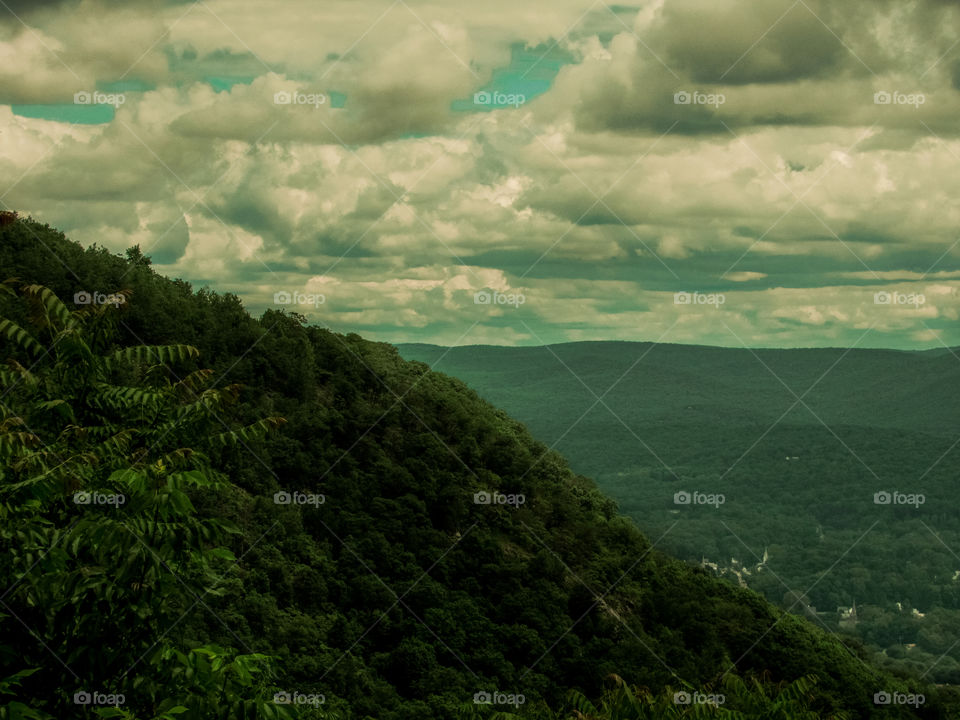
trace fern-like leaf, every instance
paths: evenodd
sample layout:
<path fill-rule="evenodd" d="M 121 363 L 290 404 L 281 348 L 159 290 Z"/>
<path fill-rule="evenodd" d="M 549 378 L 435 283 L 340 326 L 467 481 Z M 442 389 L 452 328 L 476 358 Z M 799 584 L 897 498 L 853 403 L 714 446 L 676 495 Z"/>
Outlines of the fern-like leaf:
<path fill-rule="evenodd" d="M 193 346 L 178 344 L 152 346 L 146 345 L 132 346 L 120 349 L 105 358 L 108 366 L 113 367 L 119 363 L 134 364 L 171 364 L 199 357 L 199 351 Z"/>
<path fill-rule="evenodd" d="M 0 334 L 12 342 L 18 345 L 35 357 L 42 355 L 44 351 L 43 346 L 26 330 L 10 320 L 4 319 L 0 321 Z"/>
<path fill-rule="evenodd" d="M 33 284 L 24 286 L 22 290 L 25 296 L 42 309 L 47 320 L 47 326 L 60 329 L 74 326 L 78 323 L 71 311 L 52 290 L 40 285 Z M 56 323 L 50 321 L 56 319 Z"/>
<path fill-rule="evenodd" d="M 286 422 L 285 418 L 273 416 L 259 420 L 256 422 L 236 430 L 212 436 L 209 441 L 215 446 L 234 446 L 239 442 L 252 442 L 261 438 L 270 431 L 278 427 Z"/>

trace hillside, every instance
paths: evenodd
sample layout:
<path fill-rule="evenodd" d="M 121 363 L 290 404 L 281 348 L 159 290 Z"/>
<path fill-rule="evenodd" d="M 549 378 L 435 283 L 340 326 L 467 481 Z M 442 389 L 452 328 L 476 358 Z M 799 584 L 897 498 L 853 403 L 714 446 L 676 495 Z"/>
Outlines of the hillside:
<path fill-rule="evenodd" d="M 734 582 L 758 589 L 774 602 L 798 611 L 812 605 L 824 626 L 840 631 L 836 607 L 860 606 L 859 624 L 843 628 L 872 645 L 880 660 L 951 683 L 960 683 L 960 560 L 960 522 L 954 512 L 960 457 L 956 443 L 960 428 L 960 359 L 949 349 L 920 352 L 826 349 L 754 350 L 640 343 L 576 343 L 536 348 L 400 346 L 401 354 L 457 377 L 528 425 L 536 438 L 566 455 L 576 471 L 590 475 L 648 535 L 657 536 L 679 520 L 662 547 L 690 562 L 710 566 Z M 677 507 L 673 494 L 686 490 L 724 496 L 722 507 Z M 876 505 L 875 494 L 884 492 L 923 498 L 914 505 Z M 758 573 L 765 551 L 769 558 Z"/>
<path fill-rule="evenodd" d="M 625 342 L 580 342 L 541 347 L 466 346 L 450 348 L 421 344 L 398 345 L 402 355 L 463 379 L 494 402 L 510 409 L 527 408 L 546 393 L 563 417 L 544 412 L 536 421 L 522 414 L 541 437 L 552 439 L 568 428 L 563 423 L 575 413 L 582 413 L 596 397 L 614 389 L 603 401 L 631 427 L 670 422 L 732 426 L 771 423 L 841 426 L 846 425 L 905 430 L 955 438 L 960 427 L 960 359 L 947 349 L 918 352 L 865 349 L 745 349 Z M 592 414 L 580 421 L 590 425 Z"/>
<path fill-rule="evenodd" d="M 237 299 L 159 277 L 137 248 L 121 259 L 99 248 L 83 249 L 47 226 L 20 220 L 0 227 L 0 267 L 9 279 L 0 295 L 0 352 L 5 362 L 0 449 L 0 583 L 5 589 L 0 624 L 0 718 L 123 717 L 127 718 L 292 717 L 381 719 L 491 717 L 494 710 L 526 717 L 615 717 L 608 699 L 630 687 L 633 717 L 688 717 L 740 712 L 742 717 L 947 718 L 960 707 L 952 690 L 894 676 L 868 663 L 863 648 L 773 606 L 761 597 L 672 558 L 616 511 L 616 505 L 507 414 L 482 399 L 464 383 L 402 359 L 394 347 L 305 325 L 297 315 L 274 311 L 252 319 Z M 725 708 L 677 702 L 674 692 L 726 696 Z M 70 300 L 81 290 L 113 297 L 113 304 L 76 304 Z M 884 692 L 926 699 L 918 706 L 874 702 Z M 116 708 L 81 703 L 88 697 L 124 697 Z M 554 413 L 543 386 L 543 414 Z"/>

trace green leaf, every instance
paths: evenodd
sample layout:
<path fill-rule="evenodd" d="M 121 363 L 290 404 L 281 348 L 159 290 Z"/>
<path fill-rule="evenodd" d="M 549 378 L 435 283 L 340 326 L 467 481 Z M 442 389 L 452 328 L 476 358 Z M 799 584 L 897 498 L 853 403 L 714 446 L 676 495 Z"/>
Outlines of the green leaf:
<path fill-rule="evenodd" d="M 109 367 L 114 367 L 119 363 L 134 364 L 169 364 L 199 357 L 199 351 L 192 346 L 178 344 L 176 345 L 142 345 L 129 347 L 118 350 L 105 358 Z"/>
<path fill-rule="evenodd" d="M 31 334 L 21 327 L 12 321 L 4 319 L 0 321 L 0 335 L 4 336 L 35 356 L 41 355 L 44 351 L 43 346 L 33 338 Z"/>

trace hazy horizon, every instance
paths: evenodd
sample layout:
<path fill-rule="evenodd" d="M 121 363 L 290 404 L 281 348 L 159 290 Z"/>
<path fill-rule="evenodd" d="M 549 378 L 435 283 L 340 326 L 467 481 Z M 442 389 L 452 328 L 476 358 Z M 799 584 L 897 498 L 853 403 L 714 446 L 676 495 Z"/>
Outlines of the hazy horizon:
<path fill-rule="evenodd" d="M 481 347 L 502 348 L 534 348 L 559 345 L 582 344 L 611 344 L 615 343 L 638 344 L 672 345 L 686 347 L 697 347 L 723 349 L 735 349 L 751 351 L 766 350 L 871 350 L 897 352 L 910 352 L 921 353 L 934 351 L 951 352 L 959 348 L 939 345 L 923 348 L 899 348 L 861 345 L 854 347 L 847 347 L 831 345 L 789 346 L 778 347 L 772 346 L 715 345 L 703 343 L 658 342 L 653 340 L 597 339 L 595 340 L 582 340 L 564 341 L 553 343 L 545 343 L 508 345 L 492 343 L 466 343 L 458 345 L 446 345 L 437 343 L 410 341 L 399 342 L 383 341 L 396 346 L 411 345 L 420 345 L 445 348 Z"/>

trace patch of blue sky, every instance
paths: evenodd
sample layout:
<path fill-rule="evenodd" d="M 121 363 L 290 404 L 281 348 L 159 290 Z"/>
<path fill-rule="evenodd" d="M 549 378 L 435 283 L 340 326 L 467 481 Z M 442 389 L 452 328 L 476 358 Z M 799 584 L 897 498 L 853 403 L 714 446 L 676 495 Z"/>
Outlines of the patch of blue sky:
<path fill-rule="evenodd" d="M 508 67 L 493 70 L 490 82 L 477 89 L 471 98 L 453 100 L 451 110 L 462 112 L 486 112 L 506 106 L 517 107 L 548 91 L 561 68 L 574 61 L 573 55 L 558 46 L 542 45 L 533 48 L 518 43 L 511 46 L 511 58 Z"/>

